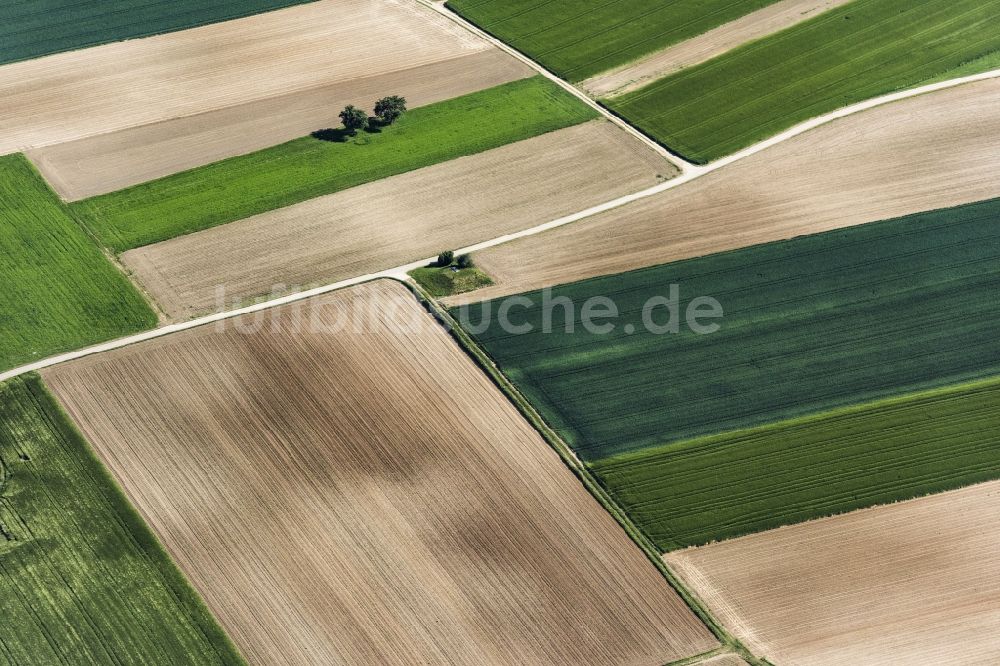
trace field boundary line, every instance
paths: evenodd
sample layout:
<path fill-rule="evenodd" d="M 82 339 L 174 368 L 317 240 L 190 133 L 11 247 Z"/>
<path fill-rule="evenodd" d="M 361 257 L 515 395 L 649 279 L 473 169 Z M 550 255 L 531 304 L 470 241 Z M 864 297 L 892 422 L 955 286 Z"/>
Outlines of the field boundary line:
<path fill-rule="evenodd" d="M 811 130 L 841 118 L 893 102 L 974 82 L 1000 78 L 1000 68 L 991 71 L 918 87 L 871 99 L 807 121 L 766 140 L 729 156 L 703 166 L 684 166 L 681 175 L 654 186 L 533 227 L 487 240 L 456 250 L 456 254 L 472 253 L 541 233 L 594 216 L 675 188 Z M 400 266 L 355 277 L 240 308 L 212 314 L 181 323 L 171 324 L 130 336 L 49 357 L 0 373 L 0 383 L 23 374 L 87 356 L 123 347 L 177 332 L 305 299 L 379 278 L 393 278 L 406 281 L 406 272 L 429 264 L 435 257 L 429 257 Z"/>
<path fill-rule="evenodd" d="M 660 552 L 596 479 L 585 465 L 525 398 L 485 351 L 461 327 L 451 314 L 413 280 L 401 280 L 459 345 L 486 374 L 518 411 L 554 450 L 600 505 L 611 514 L 632 541 L 638 546 L 691 610 L 720 642 L 721 646 L 710 652 L 728 649 L 736 653 L 753 666 L 769 666 L 767 662 L 756 657 L 711 614 L 706 606 L 668 567 Z M 683 664 L 705 657 L 707 652 L 668 663 Z"/>

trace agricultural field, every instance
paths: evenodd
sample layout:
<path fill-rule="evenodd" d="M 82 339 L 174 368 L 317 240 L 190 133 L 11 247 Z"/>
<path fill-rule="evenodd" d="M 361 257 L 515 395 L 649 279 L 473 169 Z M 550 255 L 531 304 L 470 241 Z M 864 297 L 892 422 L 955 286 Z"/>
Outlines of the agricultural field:
<path fill-rule="evenodd" d="M 240 664 L 244 662 L 119 489 L 34 375 L 0 384 L 0 587 L 0 616 L 5 627 L 0 645 L 0 663 L 22 666 L 64 663 L 113 664 Z"/>
<path fill-rule="evenodd" d="M 494 279 L 495 286 L 446 300 L 456 305 L 768 242 L 993 198 L 1000 197 L 1000 181 L 994 176 L 1000 168 L 1000 81 L 988 80 L 914 97 L 843 118 L 750 156 L 676 188 L 573 224 L 477 252 L 476 263 Z"/>
<path fill-rule="evenodd" d="M 132 40 L 0 67 L 0 89 L 4 98 L 4 113 L 0 118 L 0 154 L 25 150 L 61 195 L 70 200 L 87 197 L 289 141 L 323 127 L 337 126 L 337 112 L 349 102 L 367 107 L 386 94 L 404 94 L 415 108 L 532 75 L 531 69 L 419 3 L 376 0 L 321 0 L 275 12 L 137 40 Z"/>
<path fill-rule="evenodd" d="M 0 297 L 0 371 L 60 352 L 81 347 L 155 326 L 158 318 L 142 296 L 73 220 L 58 199 L 22 155 L 0 156 L 0 281 L 4 285 Z"/>
<path fill-rule="evenodd" d="M 715 435 L 600 460 L 593 464 L 593 471 L 648 536 L 664 551 L 716 541 L 878 504 L 884 504 L 999 478 L 1000 380 L 992 379 L 969 385 L 939 389 L 750 429 Z"/>
<path fill-rule="evenodd" d="M 682 0 L 666 3 L 658 0 L 551 0 L 544 2 L 534 0 L 449 0 L 447 6 L 476 25 L 514 47 L 568 81 L 579 81 L 695 36 L 772 4 L 776 0 Z"/>
<path fill-rule="evenodd" d="M 994 288 L 1000 275 L 1000 198 L 995 200 L 838 230 L 555 287 L 547 299 L 568 298 L 575 305 L 567 317 L 566 308 L 553 309 L 547 333 L 542 293 L 525 294 L 533 305 L 517 309 L 508 326 L 501 325 L 499 300 L 476 304 L 455 311 L 468 324 L 488 323 L 473 335 L 572 447 L 587 461 L 689 438 L 748 427 L 904 393 L 1000 373 L 1000 348 L 992 321 L 1000 314 Z M 580 321 L 584 303 L 596 296 L 610 297 L 618 313 L 610 330 L 587 330 Z M 703 296 L 717 300 L 725 316 L 701 322 L 719 329 L 706 336 L 681 322 L 689 305 Z M 678 323 L 676 332 L 656 333 L 643 321 L 651 297 L 674 298 L 676 315 L 661 306 L 649 318 L 661 327 L 672 316 Z"/>
<path fill-rule="evenodd" d="M 182 117 L 27 150 L 27 155 L 65 201 L 76 201 L 113 192 L 238 155 L 246 154 L 305 136 L 315 130 L 337 122 L 336 111 L 348 103 L 367 109 L 388 90 L 405 97 L 411 109 L 507 83 L 530 75 L 534 72 L 499 50 L 493 49 L 417 67 L 342 81 Z"/>
<path fill-rule="evenodd" d="M 250 662 L 524 664 L 575 663 L 657 665 L 712 650 L 719 644 L 607 512 L 587 492 L 550 447 L 401 284 L 377 281 L 300 303 L 191 330 L 51 368 L 43 377 Z"/>
<path fill-rule="evenodd" d="M 741 637 L 752 651 L 774 663 L 801 666 L 882 666 L 886 664 L 933 664 L 943 666 L 989 666 L 1000 661 L 996 600 L 1000 594 L 1000 482 L 992 482 L 901 503 L 859 511 L 666 555 L 667 562 L 698 593 L 727 627 Z"/>
<path fill-rule="evenodd" d="M 71 210 L 105 245 L 119 252 L 267 212 L 365 183 L 493 148 L 594 119 L 598 114 L 550 81 L 538 76 L 406 112 L 394 125 L 371 132 L 362 129 L 355 137 L 331 128 L 328 138 L 308 136 L 251 154 L 236 157 L 72 205 Z"/>
<path fill-rule="evenodd" d="M 436 256 L 441 250 L 459 248 L 504 234 L 514 232 L 655 184 L 677 172 L 673 166 L 636 139 L 605 120 L 584 123 L 491 150 L 406 173 L 193 234 L 127 252 L 120 258 L 172 319 L 186 318 L 264 295 L 280 295 L 288 291 L 340 281 Z M 219 302 L 218 289 L 225 289 L 224 302 Z"/>
<path fill-rule="evenodd" d="M 988 57 L 1000 51 L 1000 32 L 994 29 L 1000 0 L 929 0 L 916 4 L 908 0 L 856 0 L 810 20 L 619 97 L 605 101 L 609 107 L 673 151 L 698 164 L 707 163 L 769 137 L 800 122 L 856 102 L 917 85 L 946 74 L 979 59 L 985 69 Z"/>
<path fill-rule="evenodd" d="M 853 0 L 780 0 L 723 25 L 637 60 L 596 75 L 580 82 L 580 87 L 594 98 L 618 96 L 641 88 L 651 82 L 688 67 L 704 62 L 746 43 L 762 38 Z"/>
<path fill-rule="evenodd" d="M 308 0 L 222 0 L 209 3 L 186 0 L 163 2 L 132 2 L 125 5 L 111 0 L 91 0 L 83 3 L 70 0 L 33 0 L 29 2 L 9 2 L 0 7 L 0 64 L 101 44 L 179 30 L 274 10 L 301 3 Z"/>

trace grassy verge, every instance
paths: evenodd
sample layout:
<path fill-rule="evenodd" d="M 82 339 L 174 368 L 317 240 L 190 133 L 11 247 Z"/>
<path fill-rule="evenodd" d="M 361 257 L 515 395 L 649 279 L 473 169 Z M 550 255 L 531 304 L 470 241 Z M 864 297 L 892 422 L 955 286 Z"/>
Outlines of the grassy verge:
<path fill-rule="evenodd" d="M 55 195 L 22 155 L 0 156 L 0 282 L 4 287 L 0 296 L 0 369 L 6 369 L 60 352 L 118 337 L 155 326 L 158 319 L 144 299 L 73 220 Z"/>
<path fill-rule="evenodd" d="M 166 2 L 142 0 L 123 3 L 110 0 L 31 0 L 31 2 L 8 2 L 0 6 L 0 64 L 111 42 L 169 32 L 251 15 L 306 2 L 311 0 L 216 0 L 209 2 L 194 0 L 173 0 Z"/>
<path fill-rule="evenodd" d="M 459 313 L 472 328 L 488 322 L 474 337 L 582 457 L 591 460 L 704 435 L 745 428 L 893 396 L 1000 374 L 1000 348 L 995 325 L 1000 309 L 995 290 L 1000 276 L 1000 200 L 990 201 L 844 229 L 555 287 L 548 296 L 575 304 L 567 333 L 565 307 L 550 308 L 550 332 L 546 333 L 544 292 L 526 294 L 532 305 L 509 309 L 509 327 L 497 322 L 502 300 L 471 305 Z M 678 292 L 677 332 L 659 333 L 645 325 L 642 314 L 652 297 L 669 297 L 673 284 Z M 699 336 L 685 321 L 686 307 L 697 297 L 716 298 L 724 313 L 716 332 Z M 582 306 L 596 295 L 610 298 L 618 312 L 609 331 L 586 329 L 582 323 Z M 663 325 L 670 315 L 665 305 L 649 312 L 654 323 Z"/>
<path fill-rule="evenodd" d="M 768 37 L 741 47 L 712 60 L 653 83 L 637 91 L 605 102 L 607 106 L 671 149 L 694 162 L 706 163 L 756 143 L 796 124 L 853 103 L 926 82 L 948 72 L 976 73 L 995 66 L 988 56 L 1000 50 L 1000 31 L 995 29 L 1000 0 L 927 0 L 916 4 L 908 0 L 858 0 Z"/>
<path fill-rule="evenodd" d="M 0 385 L 0 578 L 5 592 L 0 597 L 0 612 L 5 628 L 0 645 L 0 662 L 16 664 L 86 663 L 91 664 L 241 664 L 240 656 L 81 437 L 34 375 Z"/>
<path fill-rule="evenodd" d="M 1000 478 L 1000 378 L 897 398 L 756 428 L 697 439 L 602 460 L 592 464 L 592 470 L 662 551 L 697 545 L 880 504 L 884 504 Z"/>
<path fill-rule="evenodd" d="M 494 284 L 489 276 L 478 268 L 468 268 L 453 270 L 449 267 L 444 268 L 436 267 L 424 267 L 410 271 L 409 275 L 428 293 L 435 298 L 439 298 L 471 291 Z"/>
<path fill-rule="evenodd" d="M 506 42 L 569 81 L 579 81 L 700 34 L 771 4 L 777 0 L 675 0 L 669 3 L 658 0 L 517 0 L 449 0 L 447 6 L 471 22 Z"/>
<path fill-rule="evenodd" d="M 332 141 L 306 137 L 244 156 L 240 156 L 71 205 L 75 214 L 105 245 L 119 252 L 233 221 L 415 169 L 483 151 L 590 120 L 598 113 L 543 77 L 533 77 L 412 110 L 393 125 L 375 133 L 361 132 L 353 138 L 331 130 Z"/>

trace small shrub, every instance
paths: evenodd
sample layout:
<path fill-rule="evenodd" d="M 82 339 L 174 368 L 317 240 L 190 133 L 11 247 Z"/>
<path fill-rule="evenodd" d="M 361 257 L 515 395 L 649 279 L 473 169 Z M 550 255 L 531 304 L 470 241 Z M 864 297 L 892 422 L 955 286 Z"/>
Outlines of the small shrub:
<path fill-rule="evenodd" d="M 459 268 L 464 269 L 473 268 L 475 264 L 471 254 L 462 254 L 457 257 L 456 264 Z"/>

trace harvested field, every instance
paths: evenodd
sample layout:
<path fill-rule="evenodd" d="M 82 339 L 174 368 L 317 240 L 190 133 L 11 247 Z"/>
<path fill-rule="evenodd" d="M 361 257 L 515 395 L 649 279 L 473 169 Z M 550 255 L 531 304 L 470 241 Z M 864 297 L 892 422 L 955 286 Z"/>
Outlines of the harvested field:
<path fill-rule="evenodd" d="M 943 666 L 990 666 L 1000 661 L 1000 613 L 996 607 L 1000 592 L 1000 482 L 992 482 L 898 504 L 869 509 L 671 554 L 665 559 L 714 611 L 717 617 L 755 652 L 777 664 L 792 666 L 883 666 L 887 664 L 933 664 Z"/>
<path fill-rule="evenodd" d="M 496 286 L 447 300 L 455 305 L 706 254 L 1000 196 L 1000 181 L 994 176 L 1000 168 L 1000 81 L 988 80 L 916 97 L 844 118 L 773 147 L 675 189 L 592 218 L 477 253 L 477 264 L 495 279 Z"/>
<path fill-rule="evenodd" d="M 781 0 L 709 31 L 610 71 L 590 78 L 580 83 L 580 87 L 594 97 L 618 96 L 640 88 L 652 81 L 708 60 L 743 44 L 769 35 L 853 0 Z"/>
<path fill-rule="evenodd" d="M 456 312 L 463 325 L 579 455 L 589 461 L 696 437 L 751 427 L 887 397 L 1000 374 L 1000 347 L 994 322 L 1000 317 L 996 288 L 1000 278 L 1000 198 L 989 201 L 826 232 L 558 286 L 549 293 L 529 292 L 505 321 L 502 302 L 487 302 Z M 721 313 L 700 323 L 717 329 L 704 332 L 685 323 L 690 302 L 712 298 Z M 610 300 L 615 314 L 590 327 L 584 305 L 602 297 Z M 653 299 L 675 299 L 674 315 Z M 545 301 L 569 303 L 575 307 L 546 308 Z M 669 317 L 678 325 L 659 331 Z"/>
<path fill-rule="evenodd" d="M 210 23 L 224 21 L 301 3 L 308 0 L 216 0 L 212 2 L 201 2 L 197 0 L 173 0 L 169 2 L 136 2 L 122 3 L 111 0 L 31 0 L 31 2 L 6 2 L 0 12 L 0 63 L 35 58 L 52 53 L 77 49 L 88 46 L 172 31 Z"/>
<path fill-rule="evenodd" d="M 73 201 L 111 192 L 231 157 L 249 153 L 304 136 L 317 129 L 336 123 L 335 110 L 351 103 L 365 109 L 388 91 L 405 96 L 411 109 L 503 84 L 533 74 L 527 66 L 497 49 L 490 49 L 426 65 L 339 82 L 178 118 L 28 150 L 27 155 L 64 200 Z"/>
<path fill-rule="evenodd" d="M 1000 0 L 924 0 L 917 5 L 910 0 L 856 0 L 764 39 L 743 46 L 710 61 L 664 78 L 640 89 L 608 101 L 608 106 L 639 128 L 693 163 L 706 163 L 735 152 L 802 122 L 857 102 L 917 85 L 1000 50 L 1000 32 L 995 29 Z"/>
<path fill-rule="evenodd" d="M 494 148 L 597 118 L 598 113 L 549 80 L 538 75 L 409 111 L 390 126 L 350 134 L 339 128 L 306 137 L 70 205 L 73 212 L 107 247 L 119 252 L 235 221 L 401 173 Z"/>
<path fill-rule="evenodd" d="M 511 45 L 567 80 L 578 81 L 696 36 L 770 4 L 777 0 L 677 0 L 670 2 L 658 0 L 476 0 L 449 0 L 447 6 L 480 27 Z"/>
<path fill-rule="evenodd" d="M 117 664 L 222 666 L 242 664 L 242 660 L 189 585 L 35 375 L 0 384 L 0 590 L 0 615 L 3 619 L 0 663 L 12 666 L 50 666 L 54 664 Z"/>
<path fill-rule="evenodd" d="M 268 213 L 125 253 L 121 258 L 171 317 L 179 320 L 217 307 L 216 288 L 223 286 L 228 299 L 250 298 L 270 293 L 275 285 L 290 287 L 330 283 L 432 256 L 445 247 L 460 247 L 531 226 L 657 183 L 661 175 L 674 175 L 674 167 L 607 121 L 595 121 L 386 179 Z"/>
<path fill-rule="evenodd" d="M 399 283 L 380 281 L 215 326 L 206 326 L 50 369 L 45 378 L 251 663 L 662 664 L 718 645 L 656 570 L 508 401 Z M 347 316 L 364 325 L 333 331 Z"/>
<path fill-rule="evenodd" d="M 349 101 L 372 92 L 371 80 L 396 86 L 404 76 L 410 83 L 402 89 L 426 100 L 437 100 L 497 84 L 497 66 L 512 79 L 531 75 L 527 67 L 498 65 L 478 54 L 493 48 L 447 19 L 414 2 L 395 0 L 323 0 L 261 15 L 138 40 L 127 41 L 0 67 L 0 90 L 5 112 L 0 119 L 0 154 L 53 145 L 277 98 L 277 108 L 269 105 L 244 107 L 247 113 L 266 112 L 257 120 L 238 123 L 231 113 L 215 116 L 224 129 L 214 149 L 207 149 L 206 160 L 238 154 L 304 134 L 303 125 L 316 130 L 336 123 L 336 111 Z M 151 154 L 171 150 L 189 152 L 183 133 L 207 131 L 197 118 L 171 124 L 164 134 L 150 134 L 159 143 L 144 152 L 122 153 L 134 163 Z M 156 156 L 159 169 L 195 167 L 195 155 Z M 326 109 L 315 103 L 319 90 L 334 91 L 339 99 Z M 93 145 L 97 157 L 116 147 L 114 136 Z M 446 60 L 463 74 L 454 82 L 440 70 Z M 482 67 L 482 85 L 466 71 L 469 66 Z M 71 187 L 76 181 L 71 168 L 64 178 Z M 218 146 L 227 136 L 232 142 L 231 151 Z M 137 137 L 127 134 L 119 140 L 126 143 Z M 282 118 L 282 108 L 290 109 L 287 119 Z M 52 170 L 63 163 L 54 158 Z M 398 92 L 379 90 L 379 96 Z M 466 64 L 462 58 L 479 56 Z"/>
<path fill-rule="evenodd" d="M 755 428 L 706 437 L 601 460 L 592 465 L 595 474 L 648 536 L 664 551 L 698 545 L 879 504 L 884 504 L 1000 478 L 1000 380 L 994 379 L 898 397 Z"/>

